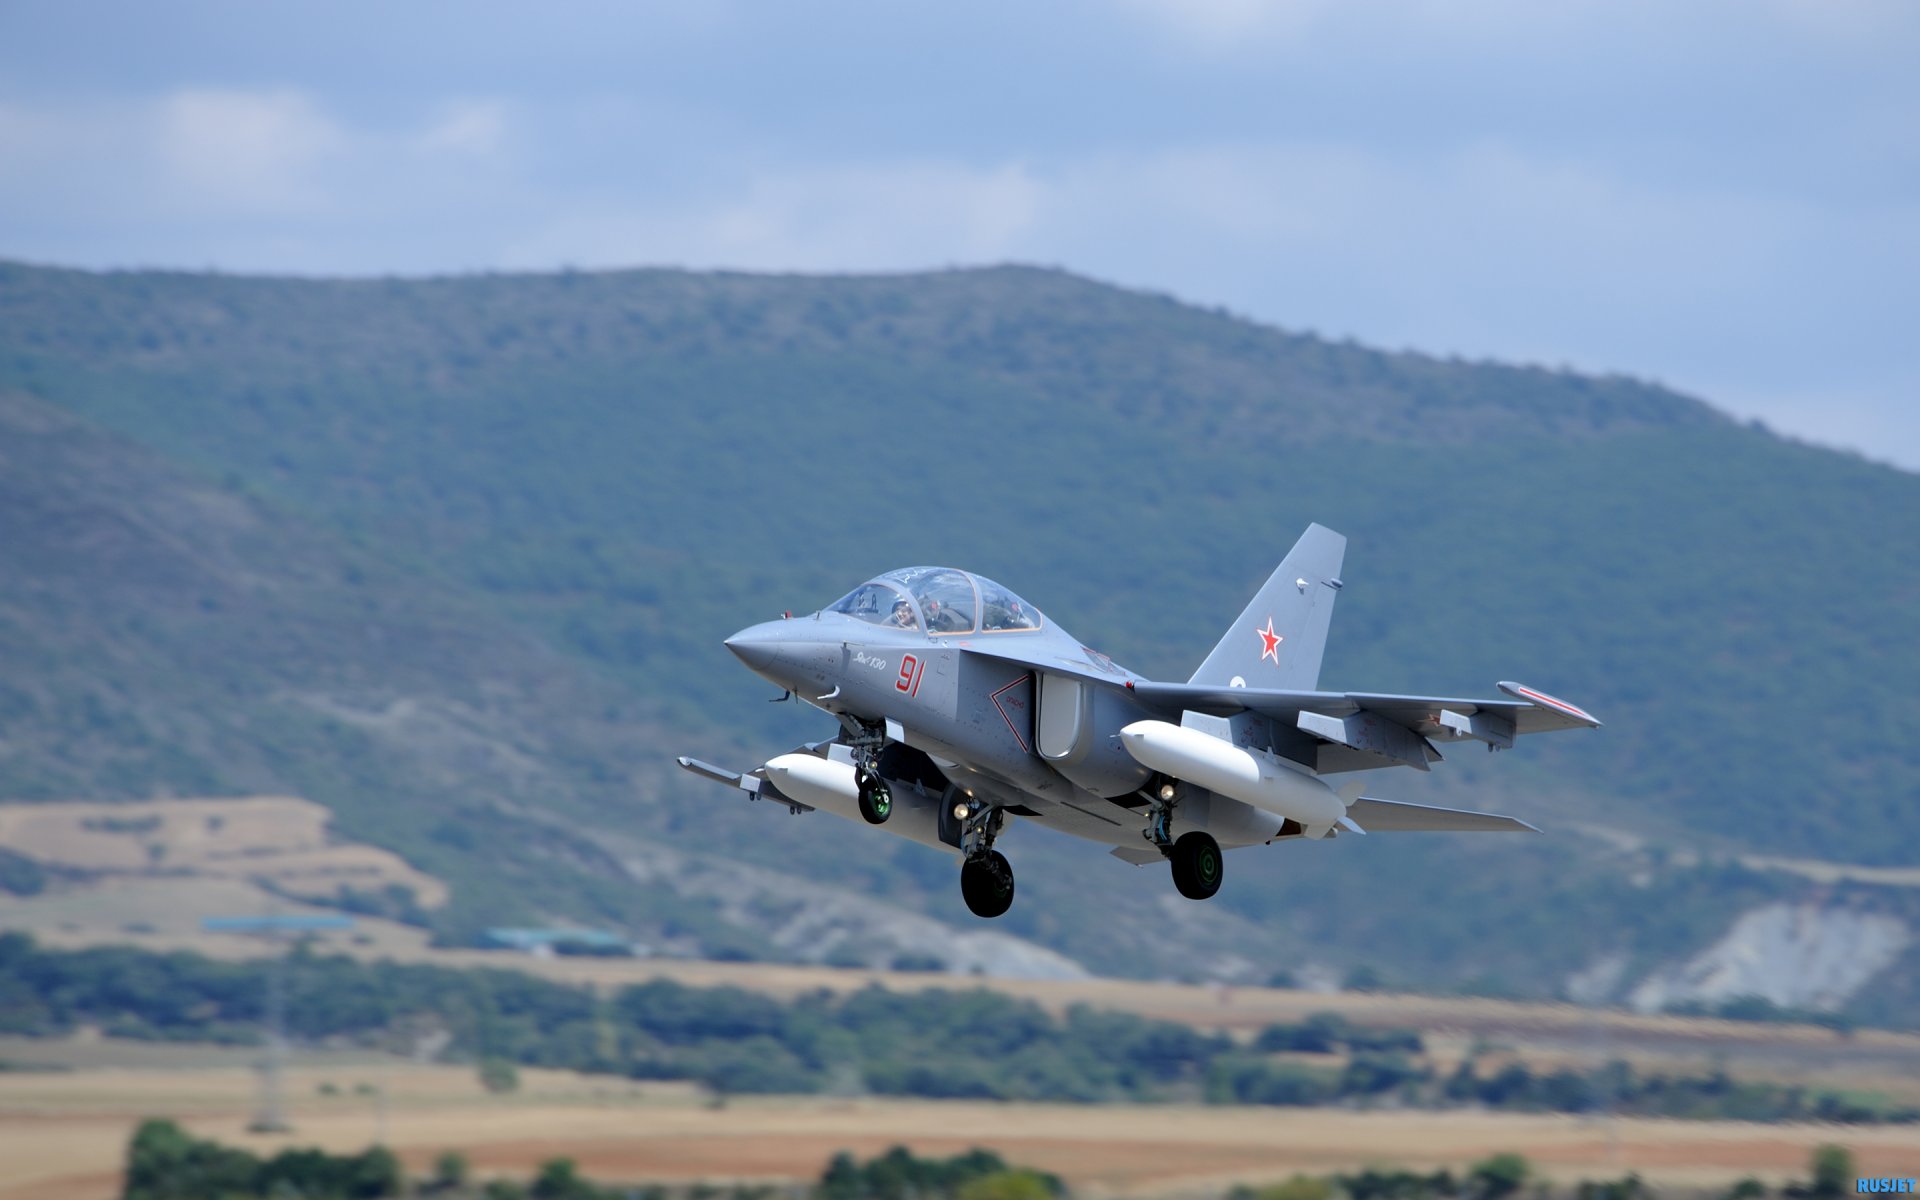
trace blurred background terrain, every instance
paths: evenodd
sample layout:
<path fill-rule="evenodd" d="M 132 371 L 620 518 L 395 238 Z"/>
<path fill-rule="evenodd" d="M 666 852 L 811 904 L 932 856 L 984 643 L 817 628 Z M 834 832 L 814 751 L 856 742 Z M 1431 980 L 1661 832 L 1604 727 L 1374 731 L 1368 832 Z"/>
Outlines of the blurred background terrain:
<path fill-rule="evenodd" d="M 1357 970 L 1396 984 L 1661 1007 L 1750 997 L 1886 1023 L 1912 1013 L 1920 976 L 1913 842 L 1920 620 L 1920 497 L 1912 474 L 1785 440 L 1643 381 L 1382 352 L 1270 328 L 1057 272 L 1003 267 L 915 276 L 800 278 L 648 272 L 346 282 L 66 270 L 0 267 L 0 369 L 7 539 L 0 790 L 17 802 L 280 794 L 325 806 L 331 834 L 403 861 L 304 892 L 471 946 L 489 926 L 591 924 L 667 953 L 882 966 L 913 953 L 957 969 L 1339 983 Z M 1515 812 L 1552 831 L 1549 839 L 1380 838 L 1242 852 L 1218 904 L 1180 904 L 1160 876 L 1030 828 L 1015 833 L 1023 903 L 993 927 L 964 916 L 943 854 L 746 805 L 671 768 L 677 752 L 747 764 L 832 728 L 810 710 L 778 706 L 717 644 L 730 631 L 784 609 L 810 612 L 878 571 L 913 562 L 960 563 L 1009 583 L 1078 635 L 1146 674 L 1183 679 L 1294 536 L 1315 519 L 1353 539 L 1324 682 L 1353 689 L 1485 695 L 1497 677 L 1573 695 L 1608 726 L 1377 783 L 1375 791 Z M 56 874 L 27 910 L 96 881 L 205 880 L 171 818 L 121 835 L 130 858 L 115 867 L 2 832 L 7 851 Z"/>

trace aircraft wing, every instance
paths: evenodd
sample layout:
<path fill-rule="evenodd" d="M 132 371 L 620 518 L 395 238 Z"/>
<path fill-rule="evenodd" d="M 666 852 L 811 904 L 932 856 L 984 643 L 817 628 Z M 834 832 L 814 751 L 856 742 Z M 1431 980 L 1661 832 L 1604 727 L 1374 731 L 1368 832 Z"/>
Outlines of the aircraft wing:
<path fill-rule="evenodd" d="M 1317 717 L 1340 721 L 1369 714 L 1428 738 L 1448 741 L 1471 737 L 1505 749 L 1514 736 L 1572 728 L 1598 728 L 1602 723 L 1576 706 L 1514 682 L 1500 682 L 1499 689 L 1515 699 L 1493 700 L 1357 693 L 1290 691 L 1138 682 L 1130 690 L 1150 704 L 1224 717 L 1250 711 L 1316 733 L 1326 726 L 1309 718 Z"/>
<path fill-rule="evenodd" d="M 1573 728 L 1598 728 L 1602 723 L 1575 705 L 1518 683 L 1502 682 L 1496 686 L 1511 698 L 1499 700 L 1235 687 L 1229 685 L 1156 683 L 1132 674 L 1086 647 L 984 645 L 963 641 L 966 652 L 1009 662 L 1029 669 L 1063 674 L 1109 688 L 1122 689 L 1177 722 L 1186 710 L 1222 718 L 1250 712 L 1310 736 L 1318 751 L 1302 760 L 1322 774 L 1403 765 L 1424 771 L 1440 757 L 1436 745 L 1476 739 L 1495 749 L 1509 749 L 1517 736 Z"/>

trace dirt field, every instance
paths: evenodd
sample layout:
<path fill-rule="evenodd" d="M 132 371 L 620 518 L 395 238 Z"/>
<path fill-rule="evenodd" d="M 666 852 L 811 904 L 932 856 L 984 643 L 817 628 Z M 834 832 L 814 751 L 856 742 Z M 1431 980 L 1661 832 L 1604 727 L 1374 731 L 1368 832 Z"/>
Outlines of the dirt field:
<path fill-rule="evenodd" d="M 265 915 L 339 917 L 332 904 L 344 886 L 371 893 L 396 884 L 411 889 L 418 903 L 430 908 L 446 902 L 447 886 L 387 851 L 339 840 L 330 834 L 327 808 L 287 796 L 116 803 L 0 804 L 0 846 L 26 856 L 55 872 L 49 887 L 31 897 L 0 893 L 0 929 L 29 932 L 45 945 L 67 947 L 125 943 L 156 950 L 193 949 L 216 957 L 267 954 L 274 944 L 266 938 L 203 932 L 205 918 Z M 320 948 L 365 955 L 418 956 L 427 950 L 424 931 L 390 921 L 360 918 L 353 929 L 312 934 Z"/>
<path fill-rule="evenodd" d="M 99 874 L 107 886 L 119 879 L 167 874 L 207 878 L 265 880 L 291 895 L 331 900 L 344 885 L 371 892 L 395 884 L 410 888 L 424 907 L 444 904 L 448 891 L 442 882 L 416 870 L 391 852 L 335 839 L 327 832 L 332 813 L 318 803 L 289 797 L 221 798 L 120 803 L 0 804 L 0 845 L 47 865 Z"/>
<path fill-rule="evenodd" d="M 1777 1182 L 1802 1173 L 1813 1146 L 1838 1139 L 1852 1146 L 1865 1173 L 1909 1175 L 1920 1166 L 1920 1137 L 1912 1128 L 1857 1129 L 1621 1120 L 1609 1123 L 1552 1116 L 1191 1107 L 1014 1105 L 812 1098 L 755 1100 L 713 1109 L 694 1089 L 528 1070 L 519 1093 L 503 1098 L 483 1093 L 470 1071 L 364 1058 L 299 1062 L 288 1076 L 293 1136 L 266 1137 L 246 1133 L 255 1080 L 245 1067 L 81 1070 L 63 1074 L 0 1074 L 0 1200 L 105 1200 L 117 1191 L 117 1166 L 132 1128 L 143 1115 L 173 1115 L 197 1133 L 267 1152 L 289 1144 L 317 1144 L 340 1152 L 362 1148 L 381 1132 L 414 1170 L 423 1172 L 444 1149 L 462 1150 L 480 1172 L 528 1176 L 545 1158 L 570 1156 L 591 1176 L 613 1181 L 802 1180 L 814 1177 L 837 1149 L 868 1156 L 898 1143 L 932 1155 L 987 1145 L 1017 1162 L 1060 1173 L 1084 1196 L 1206 1195 L 1234 1183 L 1375 1164 L 1460 1168 L 1499 1150 L 1520 1151 L 1556 1180 L 1613 1177 L 1635 1169 L 1657 1184 L 1718 1187 L 1750 1173 Z"/>
<path fill-rule="evenodd" d="M 190 950 L 216 958 L 252 958 L 274 953 L 277 945 L 270 937 L 253 934 L 207 934 L 200 927 L 205 918 L 264 915 L 339 917 L 339 910 L 291 901 L 247 879 L 184 875 L 112 878 L 78 887 L 60 887 L 26 898 L 0 894 L 0 930 L 29 932 L 42 946 L 70 949 L 102 945 L 126 945 L 158 952 Z M 418 961 L 427 956 L 427 934 L 422 930 L 390 921 L 356 918 L 352 929 L 305 934 L 319 951 Z"/>

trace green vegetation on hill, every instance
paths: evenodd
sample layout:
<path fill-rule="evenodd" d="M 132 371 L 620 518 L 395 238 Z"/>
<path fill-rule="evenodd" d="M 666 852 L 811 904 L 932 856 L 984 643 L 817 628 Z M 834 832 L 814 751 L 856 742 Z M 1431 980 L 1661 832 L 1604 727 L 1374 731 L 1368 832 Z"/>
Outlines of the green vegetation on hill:
<path fill-rule="evenodd" d="M 504 1176 L 476 1182 L 464 1154 L 452 1151 L 441 1154 L 431 1175 L 409 1182 L 397 1157 L 379 1145 L 356 1154 L 332 1154 L 316 1148 L 291 1148 L 264 1159 L 254 1153 L 189 1135 L 171 1120 L 147 1120 L 138 1127 L 130 1143 L 121 1200 L 255 1200 L 383 1200 L 411 1195 L 456 1200 L 765 1200 L 796 1194 L 793 1188 L 737 1185 L 725 1190 L 704 1183 L 685 1186 L 603 1184 L 583 1176 L 570 1158 L 550 1158 L 525 1185 Z M 1056 1200 L 1067 1193 L 1061 1181 L 1051 1174 L 1009 1166 L 998 1154 L 977 1148 L 947 1159 L 921 1158 L 898 1146 L 863 1164 L 844 1151 L 834 1157 L 810 1192 L 813 1200 Z"/>
<path fill-rule="evenodd" d="M 374 1146 L 359 1154 L 335 1155 L 318 1149 L 290 1148 L 265 1159 L 251 1152 L 190 1136 L 173 1121 L 151 1120 L 141 1123 L 129 1144 L 122 1200 L 234 1200 L 290 1196 L 321 1200 L 378 1200 L 405 1195 L 406 1181 L 398 1158 L 384 1147 Z"/>
<path fill-rule="evenodd" d="M 408 1194 L 462 1200 L 765 1200 L 796 1192 L 786 1187 L 598 1183 L 582 1175 L 570 1158 L 548 1159 L 525 1186 L 507 1176 L 476 1183 L 464 1155 L 454 1150 L 441 1154 L 432 1173 L 409 1184 L 392 1154 L 379 1146 L 351 1156 L 293 1148 L 268 1159 L 188 1135 L 172 1121 L 150 1120 L 140 1125 L 129 1146 L 127 1177 L 121 1200 L 245 1200 L 296 1195 L 312 1200 L 376 1200 Z M 1545 1200 L 1651 1200 L 1660 1194 L 1635 1172 L 1614 1180 L 1583 1180 L 1569 1187 L 1538 1177 L 1526 1157 L 1506 1151 L 1478 1160 L 1459 1176 L 1447 1170 L 1425 1173 L 1377 1167 L 1323 1176 L 1297 1175 L 1287 1181 L 1256 1187 L 1239 1184 L 1225 1193 L 1227 1200 L 1504 1200 L 1525 1192 Z M 1010 1165 L 998 1154 L 978 1147 L 947 1159 L 923 1158 L 899 1145 L 864 1163 L 845 1151 L 836 1154 L 808 1194 L 810 1200 L 1056 1200 L 1069 1194 L 1061 1179 L 1051 1174 Z M 1850 1193 L 1856 1177 L 1852 1152 L 1838 1145 L 1823 1145 L 1812 1153 L 1809 1180 L 1790 1182 L 1778 1193 L 1796 1200 L 1834 1200 Z M 1748 1177 L 1729 1190 L 1722 1200 L 1760 1200 L 1770 1193 L 1760 1181 Z"/>
<path fill-rule="evenodd" d="M 510 1089 L 513 1063 L 649 1078 L 697 1081 L 719 1093 L 814 1093 L 838 1089 L 921 1098 L 1071 1102 L 1174 1101 L 1291 1106 L 1335 1103 L 1486 1107 L 1524 1111 L 1588 1112 L 1605 1109 L 1654 1117 L 1920 1122 L 1920 1110 L 1713 1074 L 1697 1077 L 1638 1074 L 1622 1061 L 1586 1071 L 1535 1072 L 1523 1064 L 1470 1057 L 1449 1074 L 1436 1070 L 1417 1031 L 1354 1026 L 1333 1013 L 1263 1030 L 1248 1044 L 1174 1023 L 1077 1006 L 1057 1019 L 1033 1003 L 986 990 L 893 993 L 875 986 L 842 997 L 818 992 L 787 1002 L 731 987 L 694 988 L 662 980 L 622 988 L 609 996 L 503 969 L 452 970 L 295 953 L 285 965 L 286 1030 L 300 1040 L 347 1039 L 399 1048 L 430 1032 L 447 1033 L 450 1052 L 478 1062 L 491 1088 Z M 66 952 L 40 950 L 19 934 L 0 936 L 0 1033 L 49 1034 L 87 1023 L 124 1037 L 251 1040 L 261 1018 L 268 965 L 114 949 Z"/>
<path fill-rule="evenodd" d="M 1136 670 L 1183 679 L 1305 522 L 1320 519 L 1353 539 L 1324 679 L 1329 686 L 1485 695 L 1498 677 L 1563 691 L 1608 721 L 1603 733 L 1536 739 L 1489 766 L 1458 753 L 1434 784 L 1439 798 L 1514 808 L 1553 830 L 1579 822 L 1720 858 L 1743 848 L 1877 864 L 1911 859 L 1920 757 L 1920 560 L 1920 478 L 1739 426 L 1693 400 L 1636 380 L 1390 354 L 1280 331 L 1052 272 L 1016 268 L 876 278 L 776 278 L 660 272 L 323 282 L 153 273 L 100 274 L 0 265 L 0 532 L 16 557 L 1 588 L 0 797 L 271 789 L 309 794 L 339 811 L 345 832 L 389 846 L 456 885 L 439 932 L 459 941 L 487 922 L 558 912 L 753 955 L 783 952 L 666 881 L 636 886 L 610 836 L 775 866 L 953 916 L 951 866 L 937 855 L 805 821 L 772 826 L 667 766 L 676 751 L 750 761 L 828 728 L 766 698 L 717 643 L 746 622 L 827 602 L 857 580 L 900 563 L 950 560 L 991 574 Z M 1218 948 L 1272 969 L 1304 956 L 1381 962 L 1396 978 L 1543 993 L 1604 952 L 1642 961 L 1699 946 L 1731 916 L 1722 866 L 1657 865 L 1646 888 L 1585 849 L 1372 839 L 1364 847 L 1292 847 L 1232 857 Z M 1028 869 L 1007 928 L 1110 971 L 1179 971 L 1183 946 L 1154 936 L 1145 875 L 1021 829 L 1006 847 Z M 1412 800 L 1435 794 L 1422 779 L 1388 777 L 1372 790 Z M 1779 882 L 1748 877 L 1730 882 L 1749 901 L 1780 893 Z M 1143 930 L 1120 939 L 1088 931 L 1100 912 Z"/>

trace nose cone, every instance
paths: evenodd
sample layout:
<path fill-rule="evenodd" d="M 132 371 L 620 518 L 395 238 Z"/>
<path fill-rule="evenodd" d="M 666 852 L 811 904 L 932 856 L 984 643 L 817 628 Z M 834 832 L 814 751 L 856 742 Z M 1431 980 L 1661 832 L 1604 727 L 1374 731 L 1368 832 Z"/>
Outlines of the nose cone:
<path fill-rule="evenodd" d="M 757 672 L 764 670 L 772 664 L 776 656 L 777 642 L 762 626 L 753 626 L 739 632 L 724 641 L 724 645 L 749 668 Z"/>

